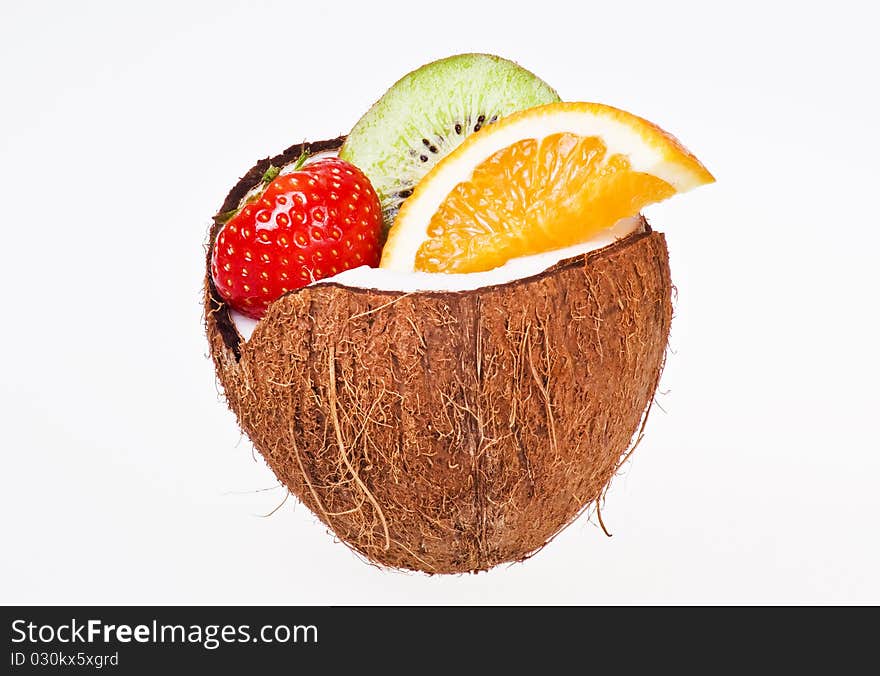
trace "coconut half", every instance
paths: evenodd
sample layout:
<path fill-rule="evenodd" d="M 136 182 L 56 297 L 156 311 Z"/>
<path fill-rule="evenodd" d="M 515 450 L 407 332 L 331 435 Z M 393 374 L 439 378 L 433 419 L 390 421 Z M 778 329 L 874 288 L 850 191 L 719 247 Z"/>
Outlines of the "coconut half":
<path fill-rule="evenodd" d="M 665 239 L 639 217 L 621 240 L 560 260 L 539 261 L 540 270 L 517 279 L 444 290 L 416 290 L 428 282 L 412 281 L 400 288 L 365 288 L 378 278 L 349 270 L 347 278 L 325 280 L 289 293 L 272 304 L 246 341 L 213 285 L 207 265 L 204 297 L 206 328 L 217 375 L 241 427 L 281 481 L 345 543 L 377 564 L 438 574 L 477 571 L 529 557 L 603 495 L 647 413 L 661 373 L 671 319 L 671 285 Z M 271 164 L 281 167 L 295 161 L 306 148 L 315 153 L 338 148 L 340 140 L 296 145 L 276 157 L 258 162 L 231 191 L 219 213 L 235 208 Z M 208 239 L 211 244 L 220 226 L 216 222 Z"/>

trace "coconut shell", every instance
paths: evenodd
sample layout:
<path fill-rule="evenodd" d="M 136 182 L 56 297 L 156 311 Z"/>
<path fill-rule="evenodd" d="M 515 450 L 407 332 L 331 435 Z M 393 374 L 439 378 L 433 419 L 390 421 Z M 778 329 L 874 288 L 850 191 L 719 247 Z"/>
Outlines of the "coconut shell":
<path fill-rule="evenodd" d="M 537 276 L 471 291 L 403 293 L 350 288 L 332 283 L 315 284 L 287 294 L 272 304 L 246 343 L 238 333 L 207 274 L 205 288 L 206 327 L 217 375 L 240 425 L 281 482 L 349 546 L 380 565 L 438 573 L 477 571 L 529 557 L 591 505 L 597 505 L 628 450 L 653 398 L 663 364 L 671 317 L 671 284 L 664 235 L 646 229 L 605 248 L 564 262 Z"/>

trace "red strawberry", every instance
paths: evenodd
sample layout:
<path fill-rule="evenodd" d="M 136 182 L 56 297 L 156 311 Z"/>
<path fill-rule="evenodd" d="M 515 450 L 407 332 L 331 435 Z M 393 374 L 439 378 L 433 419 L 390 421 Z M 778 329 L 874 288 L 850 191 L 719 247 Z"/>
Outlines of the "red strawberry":
<path fill-rule="evenodd" d="M 258 319 L 264 314 L 269 304 L 290 290 L 304 286 L 313 281 L 362 265 L 377 266 L 380 259 L 381 208 L 378 196 L 366 176 L 354 166 L 337 158 L 315 160 L 298 170 L 273 177 L 263 192 L 247 203 L 225 223 L 217 235 L 212 251 L 211 270 L 214 283 L 222 298 L 242 314 Z"/>

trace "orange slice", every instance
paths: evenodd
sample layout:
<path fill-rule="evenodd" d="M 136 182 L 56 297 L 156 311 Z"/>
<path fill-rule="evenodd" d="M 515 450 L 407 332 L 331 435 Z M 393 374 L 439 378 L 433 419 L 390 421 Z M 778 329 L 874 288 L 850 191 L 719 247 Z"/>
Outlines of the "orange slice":
<path fill-rule="evenodd" d="M 644 119 L 618 109 L 596 103 L 554 103 L 514 113 L 474 134 L 423 177 L 399 212 L 384 247 L 380 267 L 405 271 L 464 273 L 490 270 L 513 258 L 559 249 L 584 242 L 623 218 L 637 214 L 644 206 L 715 180 L 705 167 L 671 135 Z"/>

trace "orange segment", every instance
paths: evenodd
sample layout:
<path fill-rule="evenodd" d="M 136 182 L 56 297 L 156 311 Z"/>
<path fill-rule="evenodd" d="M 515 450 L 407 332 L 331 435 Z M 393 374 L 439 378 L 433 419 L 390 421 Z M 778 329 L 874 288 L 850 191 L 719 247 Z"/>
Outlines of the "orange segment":
<path fill-rule="evenodd" d="M 458 184 L 442 203 L 429 222 L 426 239 L 417 251 L 414 268 L 419 271 L 460 273 L 490 270 L 513 258 L 571 246 L 582 242 L 621 219 L 636 213 L 648 204 L 662 200 L 675 194 L 675 188 L 651 174 L 633 171 L 627 158 L 619 154 L 610 156 L 603 141 L 596 137 L 580 137 L 570 133 L 551 134 L 541 140 L 523 139 L 497 152 L 476 167 L 470 180 Z"/>
<path fill-rule="evenodd" d="M 383 249 L 381 267 L 405 271 L 464 273 L 489 270 L 517 257 L 565 248 L 588 240 L 622 219 L 637 214 L 644 206 L 715 180 L 705 167 L 672 136 L 646 120 L 606 105 L 587 103 L 554 103 L 515 113 L 473 135 L 440 162 L 420 182 L 400 210 Z"/>

